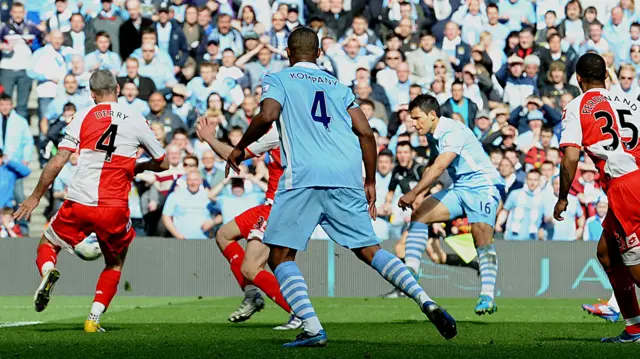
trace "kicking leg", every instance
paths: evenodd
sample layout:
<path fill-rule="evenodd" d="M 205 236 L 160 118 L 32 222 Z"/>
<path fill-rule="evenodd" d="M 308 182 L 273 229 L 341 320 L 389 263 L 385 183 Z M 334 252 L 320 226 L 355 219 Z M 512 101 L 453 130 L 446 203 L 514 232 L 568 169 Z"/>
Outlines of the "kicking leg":
<path fill-rule="evenodd" d="M 57 255 L 60 250 L 60 248 L 49 242 L 43 234 L 38 246 L 36 264 L 39 272 L 42 278 L 41 282 L 36 291 L 34 297 L 34 302 L 36 311 L 39 312 L 43 311 L 47 306 L 50 299 L 51 292 L 60 275 L 59 271 L 55 267 L 57 260 Z"/>
<path fill-rule="evenodd" d="M 605 229 L 598 244 L 597 253 L 598 259 L 608 276 L 616 298 L 619 304 L 621 314 L 625 320 L 626 327 L 624 332 L 620 335 L 616 337 L 602 339 L 606 342 L 635 342 L 640 340 L 640 308 L 636 294 L 634 277 L 632 273 L 638 270 L 640 266 L 626 267 L 623 262 L 619 250 L 618 244 L 614 235 L 609 234 Z"/>
<path fill-rule="evenodd" d="M 306 283 L 295 261 L 296 250 L 289 248 L 278 246 L 270 246 L 270 250 L 268 262 L 276 277 L 280 286 L 282 294 L 296 316 L 303 321 L 304 332 L 297 336 L 294 341 L 284 344 L 284 347 L 311 346 L 324 346 L 327 342 L 327 336 L 321 324 L 309 299 L 308 290 Z"/>
<path fill-rule="evenodd" d="M 99 241 L 100 246 L 104 256 L 105 262 L 105 268 L 100 275 L 96 287 L 96 291 L 90 313 L 84 325 L 85 332 L 103 332 L 104 330 L 99 324 L 101 315 L 106 312 L 112 300 L 116 294 L 126 256 L 128 249 L 126 248 L 117 254 L 113 254 L 110 249 L 103 241 Z"/>
<path fill-rule="evenodd" d="M 366 247 L 354 249 L 353 250 L 357 257 L 375 269 L 385 279 L 408 296 L 415 300 L 423 312 L 436 327 L 443 337 L 450 339 L 456 336 L 457 330 L 455 320 L 443 309 L 438 306 L 427 294 L 417 282 L 407 267 L 396 257 L 385 250 L 381 249 L 379 245 L 375 245 Z"/>
<path fill-rule="evenodd" d="M 216 242 L 224 257 L 229 261 L 231 270 L 240 287 L 246 296 L 238 309 L 232 313 L 227 319 L 231 322 L 242 322 L 247 320 L 255 313 L 264 308 L 264 301 L 261 295 L 255 286 L 250 281 L 246 279 L 241 270 L 245 255 L 245 251 L 238 242 L 241 238 L 241 232 L 236 221 L 234 220 L 222 226 L 216 235 Z"/>
<path fill-rule="evenodd" d="M 261 290 L 287 313 L 291 313 L 291 309 L 282 294 L 277 280 L 274 275 L 265 269 L 269 256 L 269 248 L 258 239 L 253 239 L 248 241 L 244 260 L 241 267 L 242 274 L 246 278 Z M 279 330 L 290 330 L 299 328 L 302 324 L 302 321 L 293 315 L 286 324 L 273 328 Z"/>
<path fill-rule="evenodd" d="M 471 223 L 471 229 L 477 250 L 479 262 L 479 266 L 482 286 L 480 296 L 475 311 L 477 315 L 491 314 L 497 311 L 497 307 L 494 300 L 495 294 L 495 290 L 498 268 L 497 256 L 493 239 L 494 228 L 486 223 Z"/>

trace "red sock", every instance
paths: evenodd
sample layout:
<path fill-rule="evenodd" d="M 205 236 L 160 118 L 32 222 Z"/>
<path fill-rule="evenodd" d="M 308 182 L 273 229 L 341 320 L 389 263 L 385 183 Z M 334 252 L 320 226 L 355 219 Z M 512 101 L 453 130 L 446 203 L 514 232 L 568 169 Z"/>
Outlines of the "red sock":
<path fill-rule="evenodd" d="M 241 272 L 241 265 L 244 258 L 245 252 L 238 242 L 234 241 L 225 248 L 222 252 L 223 256 L 228 260 L 230 264 L 231 270 L 239 285 L 243 290 L 250 282 L 245 278 Z"/>
<path fill-rule="evenodd" d="M 94 298 L 94 302 L 100 303 L 104 305 L 106 310 L 115 295 L 117 291 L 118 284 L 121 276 L 121 272 L 116 270 L 110 269 L 105 269 L 101 274 L 98 280 L 96 288 L 96 292 Z"/>
<path fill-rule="evenodd" d="M 622 265 L 619 265 L 606 272 L 611 284 L 616 298 L 620 307 L 620 311 L 626 323 L 626 331 L 631 334 L 640 334 L 640 307 L 636 296 L 635 283 L 626 266 Z"/>
<path fill-rule="evenodd" d="M 52 245 L 48 244 L 41 244 L 38 246 L 37 253 L 36 264 L 41 276 L 43 275 L 42 270 L 44 263 L 51 262 L 54 266 L 57 262 L 57 251 Z"/>
<path fill-rule="evenodd" d="M 291 308 L 287 303 L 282 294 L 277 280 L 274 275 L 265 270 L 261 270 L 256 276 L 252 282 L 260 289 L 270 298 L 277 304 L 284 309 L 287 313 L 291 313 Z"/>

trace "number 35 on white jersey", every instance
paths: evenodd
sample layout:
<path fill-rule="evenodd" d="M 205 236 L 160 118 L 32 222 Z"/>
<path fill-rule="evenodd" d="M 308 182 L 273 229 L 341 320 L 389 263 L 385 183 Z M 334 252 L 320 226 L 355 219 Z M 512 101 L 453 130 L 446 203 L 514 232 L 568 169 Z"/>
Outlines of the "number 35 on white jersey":
<path fill-rule="evenodd" d="M 640 169 L 640 147 L 638 143 L 640 124 L 640 105 L 637 101 L 613 94 L 605 89 L 592 89 L 571 101 L 564 110 L 562 124 L 561 147 L 572 146 L 584 149 L 593 160 L 600 173 L 601 178 L 607 179 L 616 178 Z"/>

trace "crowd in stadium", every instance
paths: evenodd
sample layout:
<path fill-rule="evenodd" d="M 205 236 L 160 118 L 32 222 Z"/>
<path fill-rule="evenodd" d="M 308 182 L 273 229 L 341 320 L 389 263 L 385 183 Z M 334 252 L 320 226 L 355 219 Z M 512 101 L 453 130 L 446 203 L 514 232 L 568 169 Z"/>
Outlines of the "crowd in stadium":
<path fill-rule="evenodd" d="M 12 222 L 12 209 L 25 198 L 24 179 L 31 171 L 28 166 L 36 156 L 42 166 L 52 156 L 74 114 L 93 104 L 87 85 L 91 72 L 102 68 L 114 72 L 121 89 L 120 103 L 132 106 L 142 113 L 165 148 L 172 168 L 162 173 L 137 175 L 130 194 L 131 219 L 139 234 L 191 239 L 212 238 L 217 228 L 245 210 L 263 202 L 268 176 L 269 155 L 244 162 L 241 173 L 224 178 L 224 161 L 195 136 L 195 123 L 201 115 L 218 120 L 217 137 L 235 146 L 258 111 L 264 76 L 288 66 L 286 49 L 288 34 L 298 26 L 309 26 L 317 32 L 323 52 L 317 64 L 353 90 L 376 135 L 379 151 L 377 181 L 378 218 L 373 225 L 380 239 L 399 239 L 409 222 L 411 213 L 400 210 L 396 200 L 415 186 L 427 164 L 430 151 L 427 138 L 418 136 L 408 112 L 408 103 L 420 93 L 430 93 L 440 101 L 443 115 L 463 122 L 475 132 L 507 185 L 496 230 L 505 240 L 598 240 L 608 201 L 598 183 L 596 168 L 586 155 L 580 166 L 563 223 L 551 218 L 558 191 L 558 169 L 562 156 L 558 143 L 563 107 L 580 93 L 573 70 L 579 55 L 594 51 L 602 55 L 608 64 L 611 90 L 635 101 L 639 94 L 640 48 L 640 20 L 633 0 L 274 0 L 0 0 L 0 94 L 0 210 L 0 238 L 29 235 L 29 222 Z M 53 185 L 45 215 L 50 220 L 62 202 L 77 163 L 73 156 Z M 446 236 L 470 231 L 464 219 L 436 227 L 436 234 Z M 445 176 L 432 192 L 451 184 Z M 37 96 L 37 108 L 29 108 L 29 97 Z M 326 235 L 319 230 L 313 235 L 319 239 Z M 141 149 L 140 160 L 148 156 Z"/>

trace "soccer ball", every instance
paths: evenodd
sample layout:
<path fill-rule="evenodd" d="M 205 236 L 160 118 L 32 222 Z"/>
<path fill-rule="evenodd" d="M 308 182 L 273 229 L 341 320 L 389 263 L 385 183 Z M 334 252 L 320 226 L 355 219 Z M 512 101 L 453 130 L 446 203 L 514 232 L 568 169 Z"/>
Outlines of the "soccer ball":
<path fill-rule="evenodd" d="M 75 246 L 74 249 L 75 254 L 82 259 L 87 261 L 91 261 L 95 260 L 101 256 L 102 254 L 98 241 L 97 236 L 93 233 Z"/>

